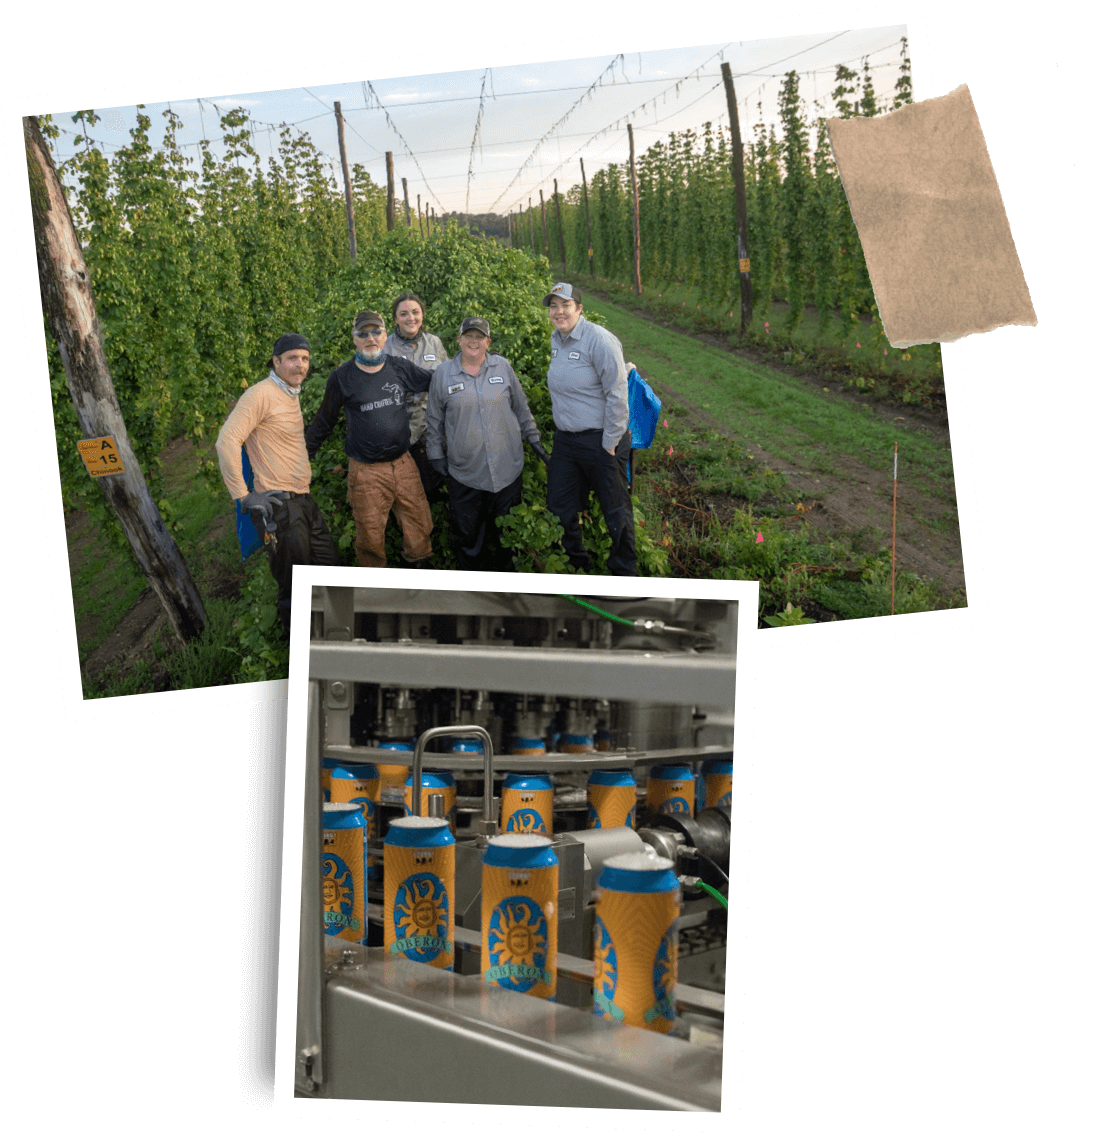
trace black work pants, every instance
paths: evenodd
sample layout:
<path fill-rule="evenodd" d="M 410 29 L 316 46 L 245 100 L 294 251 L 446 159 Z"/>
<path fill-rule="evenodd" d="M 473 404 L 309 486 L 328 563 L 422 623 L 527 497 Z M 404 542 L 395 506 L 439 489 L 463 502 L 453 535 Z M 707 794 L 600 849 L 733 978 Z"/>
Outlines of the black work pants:
<path fill-rule="evenodd" d="M 415 443 L 410 446 L 409 453 L 416 463 L 424 492 L 428 501 L 432 504 L 435 500 L 435 493 L 445 483 L 445 478 L 433 466 L 426 454 L 425 437 L 424 432 Z"/>
<path fill-rule="evenodd" d="M 496 492 L 477 489 L 459 482 L 450 474 L 447 478 L 450 527 L 459 570 L 473 570 L 515 571 L 512 552 L 500 544 L 499 531 L 494 520 L 510 512 L 511 508 L 522 501 L 523 486 L 521 471 L 514 481 L 506 487 Z"/>
<path fill-rule="evenodd" d="M 602 431 L 568 432 L 557 430 L 554 435 L 553 451 L 548 467 L 547 506 L 559 519 L 563 528 L 563 545 L 574 569 L 591 570 L 591 559 L 584 547 L 577 513 L 587 505 L 589 489 L 596 492 L 612 543 L 607 565 L 612 574 L 618 576 L 638 576 L 635 547 L 633 509 L 626 479 L 627 461 L 630 450 L 630 432 L 626 433 L 617 445 L 614 457 L 602 448 Z"/>
<path fill-rule="evenodd" d="M 259 512 L 251 512 L 251 519 L 268 555 L 271 572 L 278 585 L 277 608 L 284 627 L 289 633 L 291 614 L 292 592 L 292 570 L 294 565 L 338 565 L 338 554 L 319 507 L 309 494 L 292 494 L 280 503 L 272 514 L 278 529 L 268 541 Z"/>

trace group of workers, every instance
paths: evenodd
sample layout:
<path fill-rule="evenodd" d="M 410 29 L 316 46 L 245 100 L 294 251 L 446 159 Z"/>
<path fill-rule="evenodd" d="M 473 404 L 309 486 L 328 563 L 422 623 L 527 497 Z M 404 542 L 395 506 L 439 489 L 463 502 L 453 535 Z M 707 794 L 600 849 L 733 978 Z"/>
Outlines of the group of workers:
<path fill-rule="evenodd" d="M 310 490 L 310 462 L 332 432 L 342 409 L 345 415 L 349 498 L 355 523 L 355 553 L 359 566 L 385 567 L 385 527 L 392 510 L 403 532 L 403 564 L 416 569 L 430 568 L 432 521 L 428 496 L 445 483 L 451 532 L 459 569 L 514 570 L 510 552 L 500 545 L 495 521 L 523 499 L 524 441 L 547 464 L 547 505 L 562 523 L 564 548 L 574 569 L 591 569 L 577 518 L 595 490 L 612 543 L 607 567 L 615 575 L 637 575 L 633 513 L 627 476 L 629 451 L 627 366 L 618 338 L 585 318 L 579 290 L 565 282 L 555 284 L 543 300 L 553 327 L 548 381 L 555 429 L 552 456 L 546 453 L 523 389 L 508 360 L 492 351 L 491 327 L 483 317 L 466 317 L 458 330 L 459 352 L 450 359 L 439 337 L 423 330 L 424 308 L 418 296 L 407 292 L 394 301 L 390 336 L 380 312 L 363 309 L 352 321 L 354 356 L 329 373 L 321 406 L 306 427 L 298 398 L 310 364 L 310 344 L 301 334 L 286 333 L 275 341 L 270 376 L 245 390 L 218 434 L 216 449 L 224 483 L 263 541 L 278 588 L 278 610 L 289 630 L 293 565 L 336 565 L 337 549 Z M 253 475 L 252 489 L 245 482 L 240 448 L 247 452 Z"/>

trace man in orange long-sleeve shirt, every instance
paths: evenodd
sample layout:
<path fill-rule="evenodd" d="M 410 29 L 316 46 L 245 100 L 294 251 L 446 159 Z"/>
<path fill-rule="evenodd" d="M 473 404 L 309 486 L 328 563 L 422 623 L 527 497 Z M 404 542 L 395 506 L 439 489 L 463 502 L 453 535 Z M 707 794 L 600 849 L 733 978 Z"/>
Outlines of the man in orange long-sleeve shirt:
<path fill-rule="evenodd" d="M 267 550 L 272 574 L 278 584 L 277 608 L 285 629 L 289 632 L 293 565 L 337 565 L 337 550 L 318 507 L 309 493 L 311 470 L 304 438 L 304 424 L 299 401 L 300 387 L 310 368 L 309 341 L 297 334 L 284 334 L 274 344 L 272 368 L 268 378 L 246 389 L 222 427 L 215 444 L 221 473 L 229 494 L 250 517 Z M 254 473 L 254 490 L 249 492 L 242 475 L 241 446 L 246 450 Z"/>

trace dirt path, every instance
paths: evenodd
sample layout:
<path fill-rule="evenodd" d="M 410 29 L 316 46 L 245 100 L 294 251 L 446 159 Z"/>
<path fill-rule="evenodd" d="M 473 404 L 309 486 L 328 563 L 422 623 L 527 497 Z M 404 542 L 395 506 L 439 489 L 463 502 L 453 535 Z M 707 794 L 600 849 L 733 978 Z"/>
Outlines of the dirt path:
<path fill-rule="evenodd" d="M 150 668 L 151 680 L 146 690 L 159 691 L 169 687 L 169 675 L 161 658 L 178 646 L 161 602 L 149 586 L 142 590 L 134 604 L 102 641 L 91 649 L 85 648 L 95 641 L 100 624 L 100 614 L 86 613 L 76 625 L 83 683 L 88 692 L 89 683 L 99 684 L 117 674 L 133 669 L 140 660 L 145 660 Z M 88 559 L 97 557 L 99 543 L 88 517 L 83 511 L 72 511 L 66 514 L 67 543 L 72 582 L 77 579 L 77 571 Z M 186 439 L 171 441 L 162 453 L 161 458 L 169 489 L 182 486 L 195 477 L 196 448 Z M 243 571 L 210 559 L 195 582 L 206 597 L 228 598 L 238 595 L 243 581 Z M 203 543 L 214 542 L 231 524 L 231 510 L 217 518 L 204 537 Z"/>
<path fill-rule="evenodd" d="M 891 472 L 865 466 L 851 455 L 835 452 L 826 455 L 827 464 L 836 471 L 815 471 L 812 460 L 799 456 L 787 460 L 769 453 L 759 441 L 728 430 L 723 423 L 652 375 L 646 377 L 662 399 L 685 406 L 694 419 L 738 440 L 762 464 L 784 475 L 806 507 L 813 503 L 807 520 L 819 534 L 857 538 L 863 549 L 888 550 L 891 543 L 893 508 L 893 481 Z M 902 480 L 901 458 L 898 454 L 896 567 L 933 579 L 949 594 L 965 591 L 957 505 L 953 490 L 931 495 Z M 942 403 L 924 407 L 909 407 L 870 393 L 846 390 L 837 380 L 786 365 L 755 349 L 731 345 L 725 336 L 680 328 L 644 310 L 609 296 L 602 299 L 635 317 L 754 364 L 790 376 L 824 394 L 823 398 L 871 408 L 874 416 L 903 430 L 921 432 L 951 451 L 946 408 Z"/>

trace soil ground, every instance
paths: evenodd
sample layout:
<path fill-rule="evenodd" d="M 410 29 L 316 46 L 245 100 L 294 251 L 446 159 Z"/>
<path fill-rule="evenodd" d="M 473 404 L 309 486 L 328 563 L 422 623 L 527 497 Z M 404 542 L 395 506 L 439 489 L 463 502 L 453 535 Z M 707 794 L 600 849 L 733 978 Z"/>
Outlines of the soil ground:
<path fill-rule="evenodd" d="M 808 511 L 808 520 L 818 534 L 860 534 L 875 549 L 890 549 L 893 518 L 893 479 L 843 453 L 830 456 L 835 472 L 817 471 L 802 459 L 789 462 L 770 453 L 754 440 L 737 437 L 755 459 L 785 476 Z M 957 507 L 954 492 L 928 496 L 901 480 L 900 453 L 898 459 L 896 565 L 927 579 L 935 579 L 948 594 L 965 591 Z M 815 373 L 779 365 L 759 352 L 730 345 L 726 337 L 711 333 L 695 333 L 673 326 L 663 326 L 759 365 L 793 376 L 824 392 L 828 398 L 871 407 L 875 415 L 905 428 L 921 431 L 950 450 L 947 414 L 943 406 L 913 408 L 866 393 L 846 391 L 835 381 Z M 725 435 L 724 425 L 660 381 L 647 377 L 662 400 L 684 405 L 695 420 Z M 730 516 L 737 504 L 726 497 L 723 502 L 709 503 L 718 513 Z M 661 326 L 661 320 L 635 307 L 628 311 Z"/>
<path fill-rule="evenodd" d="M 177 643 L 160 601 L 152 589 L 145 587 L 134 604 L 104 639 L 85 655 L 82 647 L 96 641 L 100 617 L 96 614 L 86 614 L 77 624 L 77 640 L 82 657 L 81 670 L 84 688 L 133 667 L 138 660 L 146 659 L 151 667 L 153 692 L 169 688 L 169 675 L 156 646 L 172 651 Z M 205 597 L 233 598 L 239 595 L 244 577 L 243 569 L 214 559 L 206 561 L 204 572 L 195 575 L 196 584 Z M 94 556 L 99 540 L 84 511 L 75 510 L 66 513 L 67 544 L 72 581 L 85 559 Z M 186 439 L 178 439 L 168 445 L 161 456 L 169 487 L 185 484 L 194 477 L 197 448 Z M 231 502 L 227 510 L 215 518 L 202 540 L 203 544 L 212 542 L 233 525 Z"/>

